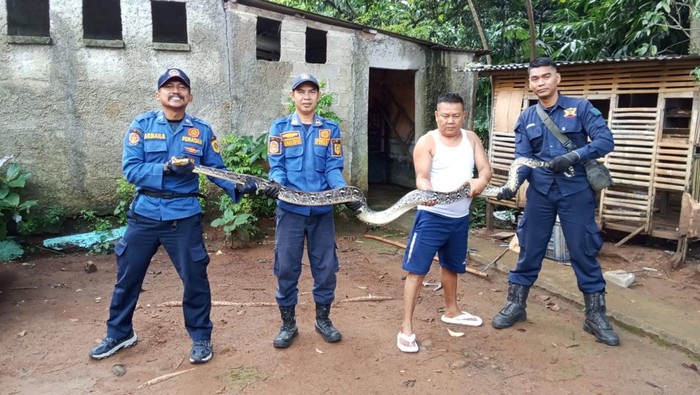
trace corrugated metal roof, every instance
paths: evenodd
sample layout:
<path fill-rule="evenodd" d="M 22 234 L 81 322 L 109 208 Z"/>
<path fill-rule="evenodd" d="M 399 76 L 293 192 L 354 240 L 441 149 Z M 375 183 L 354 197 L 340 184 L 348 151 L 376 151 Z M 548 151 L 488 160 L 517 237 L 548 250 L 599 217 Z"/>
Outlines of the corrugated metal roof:
<path fill-rule="evenodd" d="M 429 48 L 438 50 L 475 53 L 476 56 L 481 56 L 490 53 L 491 51 L 480 49 L 451 47 L 445 46 L 428 41 L 400 34 L 350 22 L 302 10 L 263 0 L 224 0 L 225 2 L 238 3 L 243 5 L 262 9 L 288 15 L 296 16 L 322 23 L 351 29 L 369 32 L 376 32 L 429 47 Z"/>
<path fill-rule="evenodd" d="M 686 59 L 696 59 L 700 60 L 700 55 L 659 55 L 661 56 L 649 57 L 632 57 L 616 59 L 612 58 L 578 61 L 565 61 L 557 62 L 558 66 L 596 64 L 623 63 L 639 62 L 642 61 L 662 61 Z M 493 65 L 477 64 L 472 64 L 466 65 L 463 71 L 486 73 L 494 71 L 513 70 L 520 70 L 527 69 L 529 63 L 516 63 L 512 64 Z"/>

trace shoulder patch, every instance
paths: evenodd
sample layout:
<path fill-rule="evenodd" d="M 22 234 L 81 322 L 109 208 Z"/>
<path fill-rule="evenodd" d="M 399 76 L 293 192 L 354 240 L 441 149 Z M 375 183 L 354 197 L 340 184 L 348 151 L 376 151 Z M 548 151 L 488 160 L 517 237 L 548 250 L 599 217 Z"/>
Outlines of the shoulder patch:
<path fill-rule="evenodd" d="M 216 138 L 214 137 L 213 137 L 210 142 L 211 146 L 215 153 L 220 153 L 220 147 L 218 142 Z"/>
<path fill-rule="evenodd" d="M 597 108 L 593 107 L 591 107 L 591 113 L 596 116 L 601 116 L 602 114 Z"/>
<path fill-rule="evenodd" d="M 343 156 L 341 139 L 339 138 L 335 138 L 337 139 L 331 139 L 332 149 L 331 157 L 339 157 Z"/>
<path fill-rule="evenodd" d="M 133 128 L 129 130 L 128 135 L 128 141 L 129 145 L 134 146 L 139 144 L 141 140 L 142 132 L 141 130 L 134 128 Z"/>
<path fill-rule="evenodd" d="M 282 151 L 282 142 L 280 137 L 274 136 L 270 136 L 268 140 L 268 155 L 275 156 L 281 155 Z"/>

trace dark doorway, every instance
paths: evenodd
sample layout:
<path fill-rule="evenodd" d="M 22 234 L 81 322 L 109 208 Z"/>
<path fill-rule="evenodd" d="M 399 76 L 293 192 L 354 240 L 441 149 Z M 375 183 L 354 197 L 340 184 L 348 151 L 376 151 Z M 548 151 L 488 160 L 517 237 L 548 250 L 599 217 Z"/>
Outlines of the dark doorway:
<path fill-rule="evenodd" d="M 368 124 L 368 178 L 370 197 L 384 192 L 401 194 L 415 187 L 415 177 L 412 160 L 412 153 L 415 137 L 415 70 L 395 70 L 371 68 L 369 83 Z"/>

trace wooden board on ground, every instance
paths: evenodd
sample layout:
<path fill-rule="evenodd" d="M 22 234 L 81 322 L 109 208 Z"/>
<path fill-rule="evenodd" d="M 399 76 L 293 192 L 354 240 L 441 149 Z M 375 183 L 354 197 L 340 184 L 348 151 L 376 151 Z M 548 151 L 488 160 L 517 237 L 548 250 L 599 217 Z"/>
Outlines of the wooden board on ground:
<path fill-rule="evenodd" d="M 498 232 L 491 235 L 490 236 L 490 237 L 495 239 L 502 240 L 511 237 L 515 235 L 515 233 L 510 231 L 504 231 L 502 232 Z"/>

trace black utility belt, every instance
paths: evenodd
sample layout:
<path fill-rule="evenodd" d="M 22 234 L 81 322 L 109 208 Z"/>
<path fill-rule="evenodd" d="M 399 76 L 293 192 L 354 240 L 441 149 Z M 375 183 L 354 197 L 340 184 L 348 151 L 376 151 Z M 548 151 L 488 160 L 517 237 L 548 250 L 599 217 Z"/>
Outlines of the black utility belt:
<path fill-rule="evenodd" d="M 138 193 L 144 195 L 164 199 L 172 199 L 190 197 L 194 197 L 206 199 L 206 197 L 199 193 L 183 193 L 165 192 L 149 190 L 142 190 L 144 189 L 138 191 Z"/>

